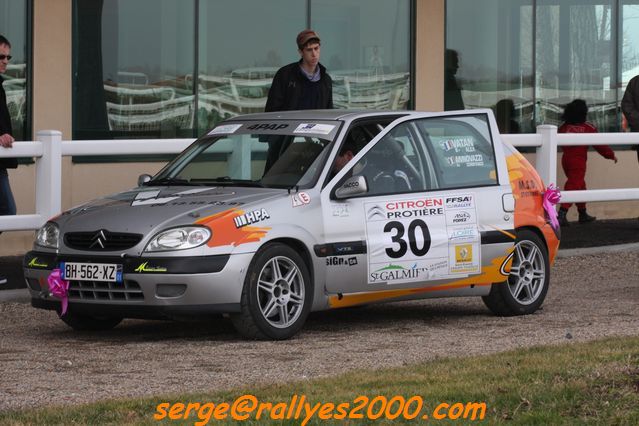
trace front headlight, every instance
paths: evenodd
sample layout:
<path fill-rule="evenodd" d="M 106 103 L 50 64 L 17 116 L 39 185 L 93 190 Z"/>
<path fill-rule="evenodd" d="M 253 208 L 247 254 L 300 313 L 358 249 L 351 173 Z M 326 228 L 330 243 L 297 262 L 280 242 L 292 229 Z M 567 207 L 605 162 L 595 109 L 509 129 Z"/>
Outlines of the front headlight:
<path fill-rule="evenodd" d="M 207 227 L 187 226 L 185 227 L 173 228 L 160 232 L 152 238 L 145 248 L 145 252 L 153 252 L 190 249 L 201 246 L 207 242 L 211 236 L 211 232 Z"/>
<path fill-rule="evenodd" d="M 38 230 L 36 234 L 36 239 L 35 241 L 36 245 L 43 247 L 48 248 L 58 249 L 59 245 L 59 229 L 56 223 L 48 222 Z"/>

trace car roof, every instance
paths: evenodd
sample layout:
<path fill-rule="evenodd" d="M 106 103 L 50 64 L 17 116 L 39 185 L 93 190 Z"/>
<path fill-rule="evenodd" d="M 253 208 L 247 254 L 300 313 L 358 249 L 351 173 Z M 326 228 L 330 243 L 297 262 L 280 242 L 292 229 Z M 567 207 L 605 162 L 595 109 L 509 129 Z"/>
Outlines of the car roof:
<path fill-rule="evenodd" d="M 230 122 L 234 121 L 278 119 L 293 120 L 334 120 L 346 121 L 360 118 L 386 116 L 399 116 L 413 114 L 415 111 L 381 110 L 355 110 L 333 109 L 325 109 L 323 110 L 312 110 L 286 111 L 263 113 L 248 114 L 234 117 L 224 121 Z"/>

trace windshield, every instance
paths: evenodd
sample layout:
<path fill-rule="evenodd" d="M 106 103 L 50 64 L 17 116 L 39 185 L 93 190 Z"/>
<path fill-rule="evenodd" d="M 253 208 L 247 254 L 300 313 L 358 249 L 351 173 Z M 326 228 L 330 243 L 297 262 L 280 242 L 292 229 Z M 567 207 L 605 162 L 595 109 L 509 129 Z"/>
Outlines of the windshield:
<path fill-rule="evenodd" d="M 157 174 L 147 185 L 206 185 L 253 186 L 275 188 L 289 188 L 294 187 L 307 188 L 313 186 L 317 180 L 330 150 L 331 140 L 314 135 L 276 134 L 262 134 L 243 133 L 239 134 L 205 136 L 194 143 Z"/>

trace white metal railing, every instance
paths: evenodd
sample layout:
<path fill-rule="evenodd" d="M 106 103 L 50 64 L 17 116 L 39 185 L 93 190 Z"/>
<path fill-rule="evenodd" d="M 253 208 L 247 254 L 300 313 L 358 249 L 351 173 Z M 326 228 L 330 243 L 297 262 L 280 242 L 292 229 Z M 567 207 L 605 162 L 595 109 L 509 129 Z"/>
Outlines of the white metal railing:
<path fill-rule="evenodd" d="M 62 156 L 97 156 L 119 154 L 129 155 L 144 154 L 175 154 L 180 152 L 195 139 L 113 140 L 63 141 L 61 132 L 54 130 L 45 130 L 37 133 L 37 141 L 27 142 L 16 142 L 11 149 L 0 149 L 0 157 L 26 157 L 35 159 L 36 176 L 35 189 L 35 214 L 24 214 L 13 216 L 0 216 L 0 231 L 34 230 L 41 227 L 49 218 L 61 213 L 62 180 Z M 556 184 L 557 146 L 582 145 L 639 145 L 639 133 L 558 134 L 556 126 L 542 125 L 537 128 L 537 134 L 500 135 L 503 139 L 517 147 L 536 147 L 536 167 L 545 184 Z M 562 201 L 571 202 L 616 201 L 639 200 L 639 188 L 625 188 L 576 191 L 566 191 L 562 193 Z"/>
<path fill-rule="evenodd" d="M 558 134 L 556 125 L 539 125 L 536 134 L 504 134 L 500 137 L 517 147 L 536 147 L 536 168 L 546 185 L 557 183 L 557 146 L 596 145 L 639 145 L 639 133 L 591 133 L 587 134 L 567 133 Z M 639 188 L 622 188 L 616 189 L 581 190 L 577 191 L 562 191 L 561 201 L 572 203 L 577 202 L 622 201 L 639 200 Z"/>

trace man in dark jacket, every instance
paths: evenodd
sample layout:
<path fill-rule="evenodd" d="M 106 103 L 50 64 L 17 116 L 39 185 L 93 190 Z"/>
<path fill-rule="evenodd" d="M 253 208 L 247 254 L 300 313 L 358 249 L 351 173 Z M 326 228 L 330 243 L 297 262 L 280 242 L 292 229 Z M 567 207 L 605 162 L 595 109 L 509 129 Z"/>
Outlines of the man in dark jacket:
<path fill-rule="evenodd" d="M 333 109 L 332 86 L 332 80 L 326 71 L 325 67 L 319 63 L 320 53 L 320 38 L 315 31 L 308 29 L 299 33 L 296 40 L 301 59 L 297 62 L 292 63 L 279 69 L 275 75 L 268 96 L 265 111 L 270 112 L 294 110 L 327 109 Z M 282 138 L 274 136 L 268 140 L 269 145 L 265 167 L 265 174 L 280 156 L 283 146 Z"/>
<path fill-rule="evenodd" d="M 639 76 L 634 76 L 629 82 L 624 93 L 621 103 L 622 111 L 632 132 L 639 132 Z M 638 159 L 639 161 L 639 145 L 635 145 L 634 148 L 637 152 Z"/>
<path fill-rule="evenodd" d="M 13 158 L 0 158 L 0 215 L 16 215 L 16 209 L 15 202 L 9 184 L 7 168 L 17 168 L 17 160 Z M 5 90 L 2 86 L 3 80 L 0 75 L 0 146 L 4 148 L 11 148 L 14 141 L 12 135 L 11 118 L 7 106 Z M 11 58 L 10 52 L 11 46 L 9 42 L 4 36 L 0 35 L 0 74 L 5 73 L 9 62 Z M 0 275 L 0 284 L 6 283 L 6 278 Z"/>
<path fill-rule="evenodd" d="M 308 29 L 299 33 L 296 40 L 301 59 L 297 62 L 292 63 L 279 69 L 274 77 L 269 93 L 265 109 L 266 112 L 277 111 L 317 109 L 333 109 L 332 80 L 326 71 L 325 67 L 319 63 L 320 53 L 320 38 L 315 31 Z"/>

